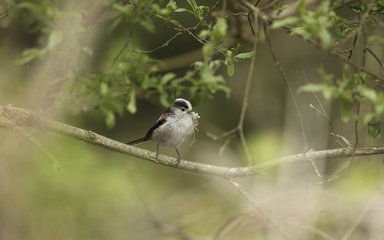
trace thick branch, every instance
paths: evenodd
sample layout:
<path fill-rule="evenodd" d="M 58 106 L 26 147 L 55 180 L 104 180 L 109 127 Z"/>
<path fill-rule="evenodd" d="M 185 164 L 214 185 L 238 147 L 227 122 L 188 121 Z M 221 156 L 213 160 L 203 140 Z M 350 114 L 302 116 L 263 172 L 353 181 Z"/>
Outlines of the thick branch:
<path fill-rule="evenodd" d="M 40 112 L 33 111 L 9 106 L 0 106 L 0 127 L 7 128 L 13 128 L 13 126 L 38 128 L 42 130 L 54 132 L 61 135 L 64 135 L 106 148 L 113 151 L 136 157 L 169 166 L 193 172 L 230 178 L 253 175 L 257 174 L 263 170 L 283 163 L 291 163 L 307 161 L 310 159 L 311 161 L 351 157 L 353 154 L 355 157 L 362 156 L 375 155 L 384 154 L 384 147 L 371 147 L 359 148 L 354 152 L 352 148 L 342 148 L 329 150 L 315 151 L 282 157 L 248 167 L 224 167 L 188 161 L 186 160 L 181 160 L 179 165 L 175 166 L 177 159 L 163 155 L 159 156 L 158 161 L 155 157 L 155 153 L 150 151 L 131 146 L 125 144 L 108 138 L 88 130 L 75 127 L 51 120 L 45 119 Z"/>

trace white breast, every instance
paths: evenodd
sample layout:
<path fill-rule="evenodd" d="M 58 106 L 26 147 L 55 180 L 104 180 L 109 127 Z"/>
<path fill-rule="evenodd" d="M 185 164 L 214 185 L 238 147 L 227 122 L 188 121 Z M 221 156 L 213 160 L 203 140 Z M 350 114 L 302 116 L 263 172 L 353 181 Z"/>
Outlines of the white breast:
<path fill-rule="evenodd" d="M 190 114 L 184 114 L 181 118 L 173 117 L 168 118 L 166 122 L 155 130 L 154 131 L 152 136 L 152 140 L 156 141 L 162 145 L 171 147 L 175 147 L 177 148 L 181 146 L 185 140 L 189 138 L 193 135 L 194 131 L 194 127 L 192 117 Z"/>

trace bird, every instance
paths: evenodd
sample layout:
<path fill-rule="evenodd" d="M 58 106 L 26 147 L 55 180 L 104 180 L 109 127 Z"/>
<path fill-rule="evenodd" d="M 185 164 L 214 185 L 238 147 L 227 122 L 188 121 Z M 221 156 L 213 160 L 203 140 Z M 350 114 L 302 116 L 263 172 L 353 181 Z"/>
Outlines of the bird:
<path fill-rule="evenodd" d="M 145 136 L 141 138 L 131 141 L 125 144 L 131 145 L 135 145 L 144 142 L 152 140 L 157 142 L 156 153 L 156 159 L 158 159 L 159 151 L 159 146 L 173 147 L 176 151 L 177 155 L 177 159 L 176 166 L 180 164 L 180 154 L 178 148 L 188 139 L 193 135 L 196 127 L 198 123 L 196 118 L 200 118 L 198 114 L 192 111 L 192 107 L 191 103 L 187 100 L 182 98 L 177 98 L 174 102 L 173 106 L 167 109 L 147 132 Z"/>

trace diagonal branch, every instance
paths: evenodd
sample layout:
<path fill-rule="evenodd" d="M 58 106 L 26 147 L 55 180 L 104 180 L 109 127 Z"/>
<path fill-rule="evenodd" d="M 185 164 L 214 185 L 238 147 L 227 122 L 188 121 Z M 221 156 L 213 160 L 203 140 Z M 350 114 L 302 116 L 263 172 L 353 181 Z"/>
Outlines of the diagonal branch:
<path fill-rule="evenodd" d="M 308 160 L 317 161 L 329 159 L 347 158 L 353 156 L 357 157 L 360 156 L 379 155 L 384 154 L 384 146 L 357 148 L 354 152 L 354 148 L 342 148 L 309 152 L 286 156 L 282 157 L 258 164 L 246 167 L 225 167 L 182 160 L 178 166 L 175 166 L 178 159 L 160 154 L 157 161 L 154 152 L 127 145 L 88 130 L 79 128 L 55 121 L 46 119 L 40 112 L 8 106 L 0 106 L 0 127 L 7 128 L 13 128 L 15 123 L 18 126 L 35 128 L 56 133 L 60 135 L 63 135 L 103 147 L 112 151 L 136 157 L 171 167 L 173 167 L 192 172 L 209 175 L 229 178 L 246 176 L 259 174 L 264 170 L 285 163 L 293 163 L 304 162 Z"/>

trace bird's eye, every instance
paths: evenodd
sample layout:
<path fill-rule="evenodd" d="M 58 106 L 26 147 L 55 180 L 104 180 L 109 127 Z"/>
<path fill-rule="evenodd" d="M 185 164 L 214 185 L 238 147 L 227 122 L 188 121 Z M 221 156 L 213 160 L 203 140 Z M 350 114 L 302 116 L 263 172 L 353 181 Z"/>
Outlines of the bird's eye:
<path fill-rule="evenodd" d="M 183 111 L 187 110 L 183 107 L 180 109 Z"/>

